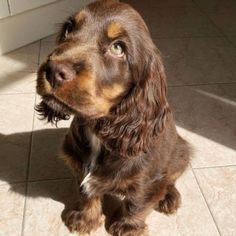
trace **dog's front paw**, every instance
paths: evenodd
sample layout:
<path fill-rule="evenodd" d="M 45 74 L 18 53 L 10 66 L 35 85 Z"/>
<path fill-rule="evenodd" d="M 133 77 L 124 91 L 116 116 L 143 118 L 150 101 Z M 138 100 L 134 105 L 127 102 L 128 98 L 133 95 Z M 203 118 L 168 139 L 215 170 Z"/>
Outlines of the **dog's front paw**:
<path fill-rule="evenodd" d="M 158 210 L 158 211 L 166 214 L 168 214 L 166 215 L 175 213 L 180 206 L 181 202 L 181 197 L 177 189 L 173 186 L 171 186 L 164 199 L 160 201 L 158 207 L 155 209 Z"/>
<path fill-rule="evenodd" d="M 81 211 L 72 210 L 68 212 L 65 218 L 65 223 L 68 228 L 70 231 L 71 232 L 78 232 L 81 234 L 89 234 L 90 232 L 95 230 L 101 226 L 103 222 L 103 218 L 101 215 L 99 216 L 92 215 L 92 214 Z"/>
<path fill-rule="evenodd" d="M 114 222 L 109 228 L 109 233 L 113 236 L 146 236 L 148 235 L 147 228 L 144 222 L 141 221 L 137 222 L 131 222 L 131 220 L 128 220 L 124 218 Z"/>

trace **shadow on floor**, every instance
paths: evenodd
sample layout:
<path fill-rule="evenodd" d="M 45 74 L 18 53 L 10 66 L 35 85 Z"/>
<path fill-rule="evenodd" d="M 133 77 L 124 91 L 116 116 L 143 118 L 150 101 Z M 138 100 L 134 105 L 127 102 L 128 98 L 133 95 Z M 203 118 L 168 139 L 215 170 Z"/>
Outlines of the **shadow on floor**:
<path fill-rule="evenodd" d="M 21 187 L 26 184 L 26 176 L 27 170 L 26 166 L 29 161 L 25 159 L 29 154 L 29 147 L 31 132 L 19 133 L 8 135 L 4 135 L 0 134 L 0 146 L 1 150 L 0 159 L 0 180 L 6 182 L 11 186 L 10 191 L 20 194 L 29 198 L 48 198 L 61 203 L 64 205 L 64 209 L 60 216 L 64 222 L 65 216 L 69 209 L 78 209 L 77 203 L 79 198 L 76 183 L 72 175 L 68 175 L 67 170 L 68 169 L 65 165 L 62 160 L 58 159 L 56 154 L 62 138 L 68 129 L 63 128 L 59 128 L 57 129 L 47 129 L 32 132 L 33 138 L 38 137 L 36 140 L 42 144 L 36 147 L 33 141 L 32 147 L 40 150 L 41 160 L 37 165 L 37 160 L 38 158 L 34 151 L 31 152 L 30 161 L 31 165 L 28 171 L 29 177 L 27 188 Z M 121 206 L 121 202 L 116 198 L 109 196 L 105 196 L 103 202 L 103 211 L 106 218 L 106 222 L 109 222 L 111 217 L 116 210 Z M 44 173 L 49 173 L 53 171 L 60 175 L 60 171 L 67 174 L 55 179 L 45 178 Z M 36 162 L 33 169 L 34 173 L 32 173 L 32 164 L 35 160 L 33 159 L 36 158 Z M 46 143 L 48 144 L 43 151 L 43 149 Z M 36 175 L 38 179 L 33 179 Z"/>
<path fill-rule="evenodd" d="M 225 84 L 219 85 L 210 85 L 177 87 L 169 88 L 169 100 L 176 120 L 176 124 L 180 127 L 193 133 L 208 139 L 224 146 L 231 148 L 232 150 L 236 150 L 236 141 L 235 143 L 236 127 L 235 119 L 236 117 L 236 84 Z"/>
<path fill-rule="evenodd" d="M 72 208 L 78 196 L 75 190 L 76 188 L 71 176 L 62 161 L 56 158 L 56 154 L 62 138 L 68 129 L 46 129 L 37 131 L 22 133 L 17 133 L 9 135 L 0 134 L 0 146 L 1 150 L 0 167 L 0 180 L 9 183 L 12 187 L 12 191 L 25 195 L 23 188 L 18 188 L 15 183 L 19 180 L 23 182 L 26 181 L 27 166 L 29 153 L 29 146 L 32 134 L 31 152 L 29 173 L 30 183 L 27 190 L 27 197 L 38 197 L 49 198 L 64 204 L 66 209 Z M 200 135 L 230 148 L 236 150 L 235 136 L 236 134 L 236 125 L 235 121 L 236 113 L 236 107 L 235 103 L 236 99 L 236 85 L 209 85 L 201 86 L 174 88 L 169 88 L 169 96 L 178 126 Z M 113 204 L 109 198 L 107 203 L 106 200 L 104 210 L 109 218 L 121 203 Z M 43 181 L 58 178 L 60 179 L 49 181 Z"/>

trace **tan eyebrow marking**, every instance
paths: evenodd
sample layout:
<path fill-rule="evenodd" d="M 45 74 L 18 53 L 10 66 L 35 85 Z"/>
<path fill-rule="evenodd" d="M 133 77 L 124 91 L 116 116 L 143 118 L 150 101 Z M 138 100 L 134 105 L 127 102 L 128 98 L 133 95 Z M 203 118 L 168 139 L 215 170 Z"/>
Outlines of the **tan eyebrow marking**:
<path fill-rule="evenodd" d="M 109 24 L 107 28 L 107 34 L 109 38 L 115 38 L 117 37 L 124 32 L 124 30 L 121 25 L 121 24 L 117 22 L 113 22 Z"/>
<path fill-rule="evenodd" d="M 76 22 L 78 23 L 83 21 L 84 19 L 85 21 L 86 15 L 86 14 L 84 10 L 83 10 L 79 12 L 75 17 Z"/>

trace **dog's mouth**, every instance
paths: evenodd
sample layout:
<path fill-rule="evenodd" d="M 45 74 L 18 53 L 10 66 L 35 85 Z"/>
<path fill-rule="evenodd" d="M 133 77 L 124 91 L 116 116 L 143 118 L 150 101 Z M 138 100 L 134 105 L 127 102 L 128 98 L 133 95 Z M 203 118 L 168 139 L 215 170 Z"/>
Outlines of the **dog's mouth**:
<path fill-rule="evenodd" d="M 36 105 L 35 109 L 39 114 L 40 115 L 42 120 L 46 120 L 51 123 L 57 125 L 57 123 L 61 120 L 69 120 L 71 115 L 75 114 L 76 113 L 72 108 L 60 101 L 52 95 L 45 95 L 42 97 L 42 101 L 37 105 Z"/>
<path fill-rule="evenodd" d="M 36 111 L 41 115 L 41 119 L 45 119 L 49 122 L 57 124 L 57 122 L 61 120 L 65 120 L 69 119 L 70 115 L 74 115 L 86 118 L 88 120 L 93 120 L 110 115 L 110 111 L 112 106 L 116 105 L 117 101 L 121 97 L 121 93 L 124 89 L 121 85 L 117 84 L 113 86 L 102 87 L 100 93 L 96 95 L 97 86 L 95 82 L 94 74 L 88 70 L 83 70 L 73 79 L 69 79 L 53 87 L 54 83 L 51 83 L 52 77 L 61 77 L 66 76 L 57 72 L 56 70 L 55 75 L 51 72 L 47 75 L 45 67 L 47 63 L 42 64 L 38 71 L 37 84 L 37 92 L 42 98 L 42 102 L 36 106 Z"/>
<path fill-rule="evenodd" d="M 46 63 L 45 63 L 43 64 L 42 64 L 38 71 L 37 80 L 37 93 L 41 96 L 42 100 L 39 104 L 35 106 L 35 110 L 39 113 L 41 121 L 42 120 L 46 120 L 51 123 L 57 125 L 57 123 L 61 120 L 66 120 L 70 119 L 70 116 L 76 114 L 77 112 L 71 107 L 67 104 L 60 100 L 55 96 L 56 89 L 52 87 L 46 79 L 46 70 L 45 72 Z"/>

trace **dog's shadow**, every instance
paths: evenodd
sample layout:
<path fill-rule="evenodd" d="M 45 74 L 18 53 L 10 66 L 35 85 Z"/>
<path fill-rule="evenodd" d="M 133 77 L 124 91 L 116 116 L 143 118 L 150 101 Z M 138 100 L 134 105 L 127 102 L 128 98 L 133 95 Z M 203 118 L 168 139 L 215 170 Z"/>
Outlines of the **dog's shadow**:
<path fill-rule="evenodd" d="M 0 134 L 0 146 L 1 150 L 0 157 L 0 181 L 6 182 L 11 186 L 11 190 L 28 198 L 48 198 L 61 203 L 64 205 L 64 209 L 61 214 L 61 218 L 65 223 L 65 214 L 71 209 L 78 208 L 78 204 L 79 194 L 77 190 L 76 182 L 70 171 L 61 159 L 57 156 L 61 141 L 68 129 L 62 128 L 58 128 L 56 129 L 46 129 L 32 132 L 18 133 L 7 135 Z M 105 216 L 105 227 L 107 228 L 115 211 L 121 206 L 122 202 L 117 198 L 109 196 L 104 196 L 103 201 L 103 212 Z M 30 146 L 31 142 L 31 151 L 29 155 Z"/>

